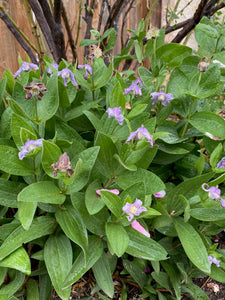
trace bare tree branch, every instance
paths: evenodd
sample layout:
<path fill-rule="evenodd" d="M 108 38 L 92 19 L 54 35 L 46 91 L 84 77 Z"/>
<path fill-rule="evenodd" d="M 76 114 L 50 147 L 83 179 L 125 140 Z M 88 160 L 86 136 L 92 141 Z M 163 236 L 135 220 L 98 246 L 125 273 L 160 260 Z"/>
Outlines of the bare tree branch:
<path fill-rule="evenodd" d="M 30 58 L 32 62 L 38 65 L 38 63 L 34 54 L 31 49 L 24 41 L 24 40 L 16 29 L 13 25 L 12 23 L 6 14 L 1 11 L 0 12 L 0 17 L 4 22 L 8 28 L 12 33 L 16 39 L 22 47 L 26 52 Z"/>
<path fill-rule="evenodd" d="M 92 11 L 94 7 L 95 3 L 95 0 L 91 0 L 90 6 L 89 7 L 89 2 L 90 1 L 86 0 L 86 6 L 85 4 L 86 9 L 85 12 L 85 16 L 84 20 L 85 20 L 87 25 L 86 30 L 85 37 L 83 38 L 88 39 L 90 39 L 91 34 L 90 31 L 92 28 L 93 13 Z M 89 53 L 89 47 L 85 47 L 85 49 L 84 56 L 87 57 Z"/>
<path fill-rule="evenodd" d="M 48 45 L 53 57 L 55 61 L 58 61 L 59 59 L 54 42 L 52 36 L 49 26 L 38 3 L 34 0 L 28 0 L 28 2 L 33 11 L 35 15 L 39 25 L 42 31 L 46 41 Z"/>
<path fill-rule="evenodd" d="M 108 29 L 115 26 L 112 25 L 114 25 L 114 21 L 115 21 L 117 16 L 119 13 L 121 8 L 125 1 L 123 0 L 117 0 L 114 4 L 112 8 L 109 16 L 103 31 L 104 32 Z"/>
<path fill-rule="evenodd" d="M 126 23 L 127 16 L 131 9 L 133 5 L 134 1 L 135 0 L 131 0 L 131 2 L 129 6 L 124 15 L 123 22 L 122 21 L 121 36 L 121 48 L 122 48 L 124 47 L 123 36 L 124 27 Z"/>
<path fill-rule="evenodd" d="M 54 19 L 57 24 L 61 24 L 61 12 L 62 6 L 63 4 L 61 0 L 54 0 Z"/>

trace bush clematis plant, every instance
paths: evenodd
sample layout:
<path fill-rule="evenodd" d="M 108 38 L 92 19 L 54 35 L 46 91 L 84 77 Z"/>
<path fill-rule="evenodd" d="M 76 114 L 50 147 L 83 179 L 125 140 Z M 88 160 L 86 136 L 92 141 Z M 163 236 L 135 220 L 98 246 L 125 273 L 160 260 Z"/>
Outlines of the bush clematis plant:
<path fill-rule="evenodd" d="M 88 63 L 91 69 L 86 65 L 74 66 L 64 60 L 56 65 L 50 57 L 45 57 L 45 72 L 41 73 L 39 68 L 26 61 L 14 76 L 7 69 L 0 83 L 0 113 L 1 117 L 0 138 L 0 276 L 8 280 L 1 283 L 0 294 L 9 299 L 18 299 L 32 295 L 37 299 L 50 300 L 53 287 L 60 299 L 69 300 L 72 287 L 91 268 L 97 282 L 92 292 L 104 293 L 112 299 L 114 294 L 114 272 L 123 287 L 123 296 L 126 292 L 124 276 L 141 288 L 142 298 L 161 299 L 181 299 L 185 293 L 196 299 L 205 297 L 204 292 L 193 283 L 192 278 L 208 276 L 221 282 L 225 281 L 225 254 L 212 239 L 213 235 L 223 234 L 225 226 L 225 200 L 221 197 L 224 193 L 225 121 L 222 115 L 225 77 L 224 70 L 220 65 L 202 57 L 204 53 L 225 65 L 222 37 L 223 25 L 214 26 L 209 19 L 204 18 L 196 28 L 195 35 L 200 48 L 199 53 L 186 46 L 177 44 L 164 44 L 164 29 L 145 39 L 144 21 L 140 23 L 122 54 L 114 57 L 110 56 L 108 48 L 99 49 Z M 135 59 L 138 65 L 137 71 L 119 73 L 125 59 Z M 81 44 L 99 43 L 107 37 L 115 37 L 115 30 L 109 29 L 99 41 L 86 40 Z M 152 69 L 144 68 L 144 60 L 150 58 Z M 115 39 L 110 38 L 111 48 Z M 131 55 L 129 51 L 134 49 L 135 53 Z M 215 34 L 210 36 L 212 27 Z M 101 36 L 94 31 L 95 36 Z"/>

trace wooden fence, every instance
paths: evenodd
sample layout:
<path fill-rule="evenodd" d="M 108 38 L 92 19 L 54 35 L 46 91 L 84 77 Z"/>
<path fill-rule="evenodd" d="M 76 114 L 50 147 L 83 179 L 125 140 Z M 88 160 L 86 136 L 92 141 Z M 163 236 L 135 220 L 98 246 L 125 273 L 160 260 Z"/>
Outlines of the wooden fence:
<path fill-rule="evenodd" d="M 124 44 L 129 39 L 130 33 L 126 30 L 131 29 L 137 29 L 137 26 L 141 18 L 145 18 L 154 1 L 152 0 L 135 0 L 128 14 L 122 13 L 116 23 L 118 33 L 116 45 L 113 53 L 120 53 L 121 49 L 121 40 Z M 26 54 L 2 20 L 0 20 L 0 34 L 1 38 L 0 51 L 0 77 L 6 68 L 14 72 L 18 69 L 18 55 L 24 60 L 26 60 Z M 65 8 L 74 40 L 76 40 L 78 29 L 79 33 L 76 50 L 79 64 L 84 62 L 84 48 L 80 48 L 79 45 L 80 41 L 84 38 L 86 30 L 86 23 L 84 20 L 85 12 L 84 1 L 79 0 L 63 0 Z M 28 20 L 27 13 L 24 3 L 24 0 L 0 0 L 0 5 L 15 22 L 19 28 L 29 39 L 33 43 L 35 43 L 30 24 Z M 94 0 L 94 12 L 92 24 L 93 29 L 97 29 L 99 21 L 100 15 L 102 13 L 102 28 L 104 28 L 104 24 L 108 17 L 108 7 L 101 7 L 102 0 Z M 159 27 L 161 26 L 162 4 L 166 0 L 159 0 L 154 12 L 151 17 L 150 22 L 151 26 Z M 72 55 L 67 38 L 66 39 L 66 44 L 68 61 L 72 61 Z M 111 7 L 116 0 L 110 0 Z M 79 26 L 79 18 L 80 16 L 80 29 Z M 79 11 L 82 13 L 79 15 Z M 127 5 L 129 6 L 129 1 Z"/>

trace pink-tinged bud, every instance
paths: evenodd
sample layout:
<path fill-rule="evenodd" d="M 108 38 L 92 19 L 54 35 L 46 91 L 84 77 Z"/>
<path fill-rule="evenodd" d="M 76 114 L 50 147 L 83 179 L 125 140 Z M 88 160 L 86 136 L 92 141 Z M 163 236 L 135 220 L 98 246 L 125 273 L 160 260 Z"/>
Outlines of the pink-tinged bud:
<path fill-rule="evenodd" d="M 166 194 L 167 193 L 163 190 L 159 192 L 152 194 L 157 198 L 163 198 Z"/>
<path fill-rule="evenodd" d="M 96 191 L 96 195 L 97 193 L 100 197 L 100 192 L 103 191 L 107 191 L 112 193 L 116 195 L 119 195 L 120 191 L 119 193 L 119 190 L 115 189 L 111 190 L 107 189 L 99 189 L 97 190 Z"/>
<path fill-rule="evenodd" d="M 131 224 L 132 228 L 133 228 L 138 231 L 144 235 L 148 237 L 150 237 L 150 234 L 145 230 L 143 226 L 141 226 L 139 222 L 136 220 L 134 220 Z"/>

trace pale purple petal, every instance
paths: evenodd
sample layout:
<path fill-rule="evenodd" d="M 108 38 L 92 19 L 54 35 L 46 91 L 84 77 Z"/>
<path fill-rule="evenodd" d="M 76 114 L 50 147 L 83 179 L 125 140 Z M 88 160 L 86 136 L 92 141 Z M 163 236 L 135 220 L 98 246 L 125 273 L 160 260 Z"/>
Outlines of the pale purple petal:
<path fill-rule="evenodd" d="M 225 158 L 224 156 L 218 164 L 217 164 L 216 168 L 225 168 Z"/>
<path fill-rule="evenodd" d="M 220 199 L 221 195 L 221 190 L 216 187 L 212 186 L 213 187 L 209 187 L 208 184 L 204 183 L 202 186 L 202 189 L 207 192 L 208 192 L 208 196 L 213 199 L 215 200 Z M 207 188 L 204 187 L 206 186 Z"/>
<path fill-rule="evenodd" d="M 166 194 L 167 193 L 163 190 L 159 192 L 152 194 L 157 198 L 163 198 Z"/>
<path fill-rule="evenodd" d="M 128 88 L 125 89 L 123 94 L 126 95 L 131 92 L 136 96 L 138 95 L 142 96 L 141 88 L 135 83 L 133 84 Z"/>
<path fill-rule="evenodd" d="M 99 189 L 95 191 L 97 192 L 96 193 L 100 196 L 100 192 L 103 191 L 107 191 L 112 193 L 116 195 L 119 195 L 120 191 L 119 193 L 119 190 L 115 189 L 111 190 L 107 189 Z"/>
<path fill-rule="evenodd" d="M 169 103 L 168 102 L 174 99 L 172 94 L 170 93 L 166 94 L 165 92 L 153 92 L 152 94 L 151 92 L 152 99 L 152 103 L 154 104 L 158 101 L 160 101 L 161 102 L 163 106 L 165 106 Z"/>
<path fill-rule="evenodd" d="M 135 84 L 140 86 L 141 88 L 143 85 L 143 80 L 142 82 L 141 78 L 137 78 L 135 82 Z"/>
<path fill-rule="evenodd" d="M 23 70 L 24 71 L 31 71 L 32 69 L 37 70 L 39 69 L 38 65 L 37 65 L 33 63 L 23 62 L 22 66 L 19 69 L 13 76 L 15 78 L 17 78 Z"/>
<path fill-rule="evenodd" d="M 123 207 L 122 210 L 128 214 L 130 215 L 126 218 L 130 221 L 132 220 L 134 216 L 137 216 L 141 214 L 143 212 L 148 210 L 146 208 L 141 206 L 142 205 L 142 201 L 138 199 L 136 199 L 135 203 L 131 204 L 127 202 Z"/>
<path fill-rule="evenodd" d="M 27 154 L 35 149 L 37 148 L 35 147 L 42 147 L 42 143 L 43 139 L 39 139 L 37 140 L 30 140 L 26 141 L 26 143 L 21 147 L 22 149 L 23 150 L 18 153 L 19 157 L 19 159 L 22 160 Z"/>
<path fill-rule="evenodd" d="M 147 129 L 142 126 L 143 127 L 138 128 L 135 132 L 131 132 L 126 142 L 128 142 L 126 143 L 130 142 L 133 138 L 135 142 L 136 141 L 138 140 L 147 138 L 147 139 L 151 146 L 153 146 L 154 141 L 153 140 L 153 136 L 151 135 L 150 134 Z"/>
<path fill-rule="evenodd" d="M 208 255 L 208 258 L 211 265 L 212 263 L 216 265 L 218 267 L 220 267 L 220 261 L 215 258 L 214 258 L 210 255 Z"/>
<path fill-rule="evenodd" d="M 111 117 L 115 117 L 115 120 L 121 125 L 123 124 L 124 118 L 121 112 L 121 108 L 119 107 L 115 107 L 113 108 L 108 108 L 106 112 L 108 113 L 108 117 L 111 118 Z"/>
<path fill-rule="evenodd" d="M 145 230 L 143 226 L 141 226 L 139 222 L 136 220 L 134 220 L 131 224 L 132 228 L 133 228 L 138 231 L 144 235 L 148 237 L 150 237 L 150 234 Z"/>
<path fill-rule="evenodd" d="M 66 68 L 64 68 L 64 69 L 58 72 L 58 76 L 62 76 L 64 83 L 65 86 L 67 86 L 67 80 L 70 76 L 71 81 L 74 86 L 77 86 L 77 84 L 75 80 L 74 75 L 70 69 Z"/>
<path fill-rule="evenodd" d="M 221 205 L 224 209 L 225 207 L 225 199 L 220 198 L 222 199 L 220 199 Z"/>

